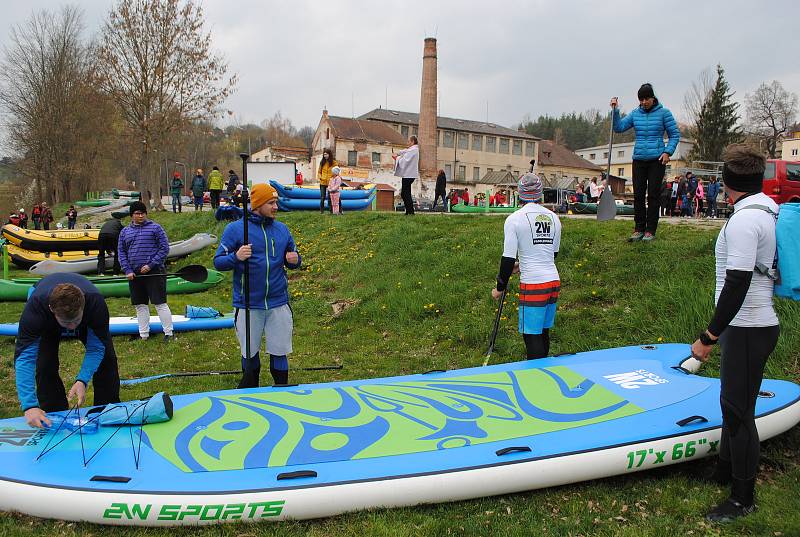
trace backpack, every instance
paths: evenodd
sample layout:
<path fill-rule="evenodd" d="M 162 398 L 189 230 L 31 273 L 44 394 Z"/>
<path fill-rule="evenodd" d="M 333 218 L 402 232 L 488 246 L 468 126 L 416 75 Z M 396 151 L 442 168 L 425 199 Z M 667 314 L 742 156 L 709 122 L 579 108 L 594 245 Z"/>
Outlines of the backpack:
<path fill-rule="evenodd" d="M 742 209 L 756 209 L 766 211 L 776 219 L 776 255 L 772 267 L 767 267 L 759 262 L 753 270 L 766 276 L 774 281 L 774 295 L 800 301 L 800 243 L 793 235 L 793 229 L 800 229 L 800 203 L 785 203 L 780 206 L 780 211 L 776 214 L 768 206 L 754 204 L 743 207 Z"/>

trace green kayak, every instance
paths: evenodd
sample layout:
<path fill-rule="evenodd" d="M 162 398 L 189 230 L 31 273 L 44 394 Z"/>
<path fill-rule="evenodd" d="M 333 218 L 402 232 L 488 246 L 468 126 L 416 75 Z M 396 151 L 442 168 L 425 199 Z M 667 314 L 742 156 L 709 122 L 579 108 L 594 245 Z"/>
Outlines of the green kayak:
<path fill-rule="evenodd" d="M 100 207 L 109 205 L 113 202 L 109 200 L 84 200 L 75 202 L 75 205 L 79 207 Z"/>
<path fill-rule="evenodd" d="M 123 190 L 113 189 L 112 194 L 114 198 L 126 197 L 135 198 L 140 198 L 140 192 L 138 191 Z"/>
<path fill-rule="evenodd" d="M 597 214 L 597 203 L 586 203 L 576 202 L 568 205 L 570 211 L 574 214 Z M 634 214 L 634 207 L 630 205 L 617 205 L 617 215 L 626 215 L 630 216 Z"/>
<path fill-rule="evenodd" d="M 218 284 L 224 279 L 224 275 L 218 271 L 209 269 L 206 281 L 199 283 L 192 283 L 177 276 L 167 276 L 167 294 L 175 294 L 193 293 L 204 291 Z M 29 289 L 41 278 L 26 278 L 7 280 L 0 279 L 0 301 L 27 301 Z M 105 297 L 129 297 L 128 279 L 123 276 L 119 277 L 93 277 L 87 278 L 95 285 Z"/>
<path fill-rule="evenodd" d="M 451 207 L 449 211 L 456 213 L 512 213 L 520 207 L 491 206 L 487 208 L 482 206 L 467 205 L 460 203 Z"/>

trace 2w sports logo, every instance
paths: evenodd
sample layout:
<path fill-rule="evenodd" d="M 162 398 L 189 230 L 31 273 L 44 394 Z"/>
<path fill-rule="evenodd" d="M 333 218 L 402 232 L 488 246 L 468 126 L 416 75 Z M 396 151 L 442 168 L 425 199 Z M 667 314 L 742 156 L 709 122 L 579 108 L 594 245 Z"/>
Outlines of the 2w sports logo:
<path fill-rule="evenodd" d="M 546 215 L 540 214 L 537 215 L 532 223 L 533 233 L 533 244 L 553 244 L 553 223 L 552 218 Z"/>
<path fill-rule="evenodd" d="M 37 429 L 24 429 L 0 428 L 0 445 L 6 444 L 17 447 L 22 447 L 28 445 L 36 445 L 41 438 L 47 434 L 47 430 Z"/>
<path fill-rule="evenodd" d="M 645 370 L 641 369 L 636 371 L 607 375 L 602 377 L 626 389 L 638 389 L 643 386 L 654 386 L 669 383 L 667 380 Z"/>

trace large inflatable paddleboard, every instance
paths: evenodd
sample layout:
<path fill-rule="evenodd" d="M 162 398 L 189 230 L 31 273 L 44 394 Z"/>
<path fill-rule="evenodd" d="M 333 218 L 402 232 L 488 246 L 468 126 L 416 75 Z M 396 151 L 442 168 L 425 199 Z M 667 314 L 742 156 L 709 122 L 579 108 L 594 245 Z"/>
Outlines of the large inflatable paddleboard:
<path fill-rule="evenodd" d="M 192 318 L 181 315 L 172 315 L 173 327 L 174 332 L 181 332 L 232 328 L 234 323 L 233 313 L 211 318 Z M 110 317 L 109 328 L 111 335 L 131 335 L 138 334 L 138 324 L 137 317 Z M 18 323 L 1 323 L 0 328 L 0 336 L 11 336 L 16 337 L 18 332 Z M 158 316 L 150 316 L 150 333 L 163 333 L 163 328 Z M 2 442 L 2 433 L 0 433 L 0 442 Z M 71 331 L 61 336 L 70 335 Z"/>
<path fill-rule="evenodd" d="M 191 525 L 244 520 L 253 521 L 323 517 L 359 509 L 451 501 L 516 492 L 663 467 L 717 454 L 720 437 L 719 380 L 688 373 L 690 347 L 684 343 L 602 350 L 561 357 L 420 375 L 286 387 L 221 391 L 173 397 L 175 415 L 169 422 L 124 428 L 100 427 L 93 435 L 30 429 L 21 417 L 0 421 L 0 509 L 43 517 L 129 525 Z M 764 380 L 755 410 L 761 439 L 778 435 L 800 422 L 800 386 L 786 381 Z"/>

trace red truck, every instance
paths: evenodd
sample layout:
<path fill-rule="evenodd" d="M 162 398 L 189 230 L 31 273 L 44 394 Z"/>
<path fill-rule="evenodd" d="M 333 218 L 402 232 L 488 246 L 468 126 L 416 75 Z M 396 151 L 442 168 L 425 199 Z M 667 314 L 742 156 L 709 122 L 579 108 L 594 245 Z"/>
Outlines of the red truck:
<path fill-rule="evenodd" d="M 795 203 L 800 202 L 800 162 L 771 159 L 767 161 L 764 175 L 763 192 L 779 204 L 789 202 Z"/>

